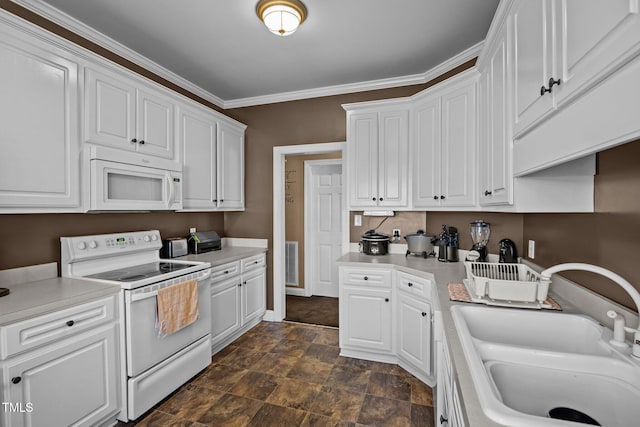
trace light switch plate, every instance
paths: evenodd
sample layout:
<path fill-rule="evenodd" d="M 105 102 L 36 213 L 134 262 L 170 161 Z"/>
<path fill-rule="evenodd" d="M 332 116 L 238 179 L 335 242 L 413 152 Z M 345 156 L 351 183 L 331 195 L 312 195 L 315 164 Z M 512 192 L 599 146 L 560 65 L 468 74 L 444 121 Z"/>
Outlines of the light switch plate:
<path fill-rule="evenodd" d="M 356 214 L 358 215 L 354 215 L 354 226 L 362 226 L 362 215 Z"/>
<path fill-rule="evenodd" d="M 533 240 L 529 240 L 528 243 L 528 257 L 532 259 L 535 259 L 535 241 Z"/>

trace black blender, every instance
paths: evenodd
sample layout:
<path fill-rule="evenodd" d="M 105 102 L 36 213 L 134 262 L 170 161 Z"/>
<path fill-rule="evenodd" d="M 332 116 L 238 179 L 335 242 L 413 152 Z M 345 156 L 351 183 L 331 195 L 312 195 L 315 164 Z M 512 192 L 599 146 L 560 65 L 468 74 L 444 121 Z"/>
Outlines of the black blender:
<path fill-rule="evenodd" d="M 489 240 L 490 232 L 490 224 L 482 220 L 477 220 L 470 223 L 470 234 L 473 244 L 472 248 L 468 253 L 466 260 L 471 261 L 486 262 L 487 254 L 487 244 Z"/>

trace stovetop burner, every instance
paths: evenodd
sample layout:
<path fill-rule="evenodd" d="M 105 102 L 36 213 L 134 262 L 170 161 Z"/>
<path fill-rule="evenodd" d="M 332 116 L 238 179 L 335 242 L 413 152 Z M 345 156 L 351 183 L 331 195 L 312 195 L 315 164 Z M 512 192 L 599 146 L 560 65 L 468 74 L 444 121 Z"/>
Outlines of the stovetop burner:
<path fill-rule="evenodd" d="M 86 276 L 88 278 L 122 282 L 134 282 L 148 278 L 158 276 L 198 265 L 199 264 L 187 263 L 180 263 L 161 261 L 108 271 Z"/>

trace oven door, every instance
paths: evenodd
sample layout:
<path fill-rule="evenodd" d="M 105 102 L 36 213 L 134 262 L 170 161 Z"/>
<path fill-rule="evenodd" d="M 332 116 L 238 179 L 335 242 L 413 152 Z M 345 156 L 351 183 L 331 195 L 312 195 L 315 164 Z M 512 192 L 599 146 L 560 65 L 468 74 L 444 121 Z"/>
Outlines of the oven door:
<path fill-rule="evenodd" d="M 157 302 L 157 289 L 179 283 L 195 277 L 189 275 L 131 290 L 125 290 L 125 325 L 127 368 L 127 377 L 134 377 L 145 371 L 203 337 L 210 334 L 211 326 L 210 285 L 210 270 L 206 270 L 206 274 L 198 279 L 198 305 L 199 315 L 196 321 L 172 334 L 160 338 L 155 327 Z M 202 271 L 193 274 L 202 276 Z"/>
<path fill-rule="evenodd" d="M 91 160 L 91 210 L 105 211 L 112 210 L 176 210 L 182 208 L 181 181 L 181 172 L 109 161 L 103 160 Z"/>

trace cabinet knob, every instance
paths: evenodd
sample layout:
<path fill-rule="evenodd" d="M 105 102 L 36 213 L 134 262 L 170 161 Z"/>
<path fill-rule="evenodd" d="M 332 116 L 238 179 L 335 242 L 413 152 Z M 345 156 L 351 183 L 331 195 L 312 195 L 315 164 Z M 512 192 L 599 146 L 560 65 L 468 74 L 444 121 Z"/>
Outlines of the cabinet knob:
<path fill-rule="evenodd" d="M 247 281 L 245 281 L 244 280 L 243 285 L 246 285 L 247 283 Z"/>
<path fill-rule="evenodd" d="M 17 384 L 21 382 L 22 378 L 19 376 L 15 377 L 14 376 L 11 380 L 13 384 Z"/>
<path fill-rule="evenodd" d="M 546 92 L 551 92 L 551 89 L 549 88 L 544 87 L 546 86 L 541 86 L 540 91 L 540 96 L 544 96 Z"/>
<path fill-rule="evenodd" d="M 222 199 L 220 199 L 220 203 L 223 203 L 225 201 Z"/>
<path fill-rule="evenodd" d="M 132 138 L 134 139 L 131 139 L 131 143 L 137 143 L 138 142 L 136 138 Z"/>
<path fill-rule="evenodd" d="M 540 94 L 542 97 L 545 93 L 549 92 L 550 94 L 554 85 L 560 85 L 561 83 L 561 79 L 553 80 L 555 79 L 551 78 L 549 80 L 548 86 L 550 87 L 546 88 L 543 85 L 540 90 Z"/>
<path fill-rule="evenodd" d="M 433 197 L 434 200 L 438 200 L 439 197 L 435 195 Z"/>
<path fill-rule="evenodd" d="M 445 199 L 445 197 L 446 196 L 442 195 L 441 194 L 440 199 Z"/>
<path fill-rule="evenodd" d="M 413 283 L 409 282 L 408 285 L 408 287 L 413 287 Z"/>
<path fill-rule="evenodd" d="M 422 317 L 426 317 L 427 315 L 427 313 L 425 312 L 421 312 Z"/>
<path fill-rule="evenodd" d="M 376 201 L 376 197 L 373 197 L 372 200 L 375 201 Z"/>
<path fill-rule="evenodd" d="M 380 196 L 379 201 L 383 201 L 383 198 L 381 197 Z"/>
<path fill-rule="evenodd" d="M 439 421 L 440 419 L 440 424 L 448 423 L 448 419 L 444 418 L 441 414 Z"/>
<path fill-rule="evenodd" d="M 491 191 L 485 190 L 484 195 L 487 196 L 491 195 L 492 193 Z"/>
<path fill-rule="evenodd" d="M 212 201 L 215 203 L 219 202 L 218 201 L 218 199 L 213 199 Z"/>
<path fill-rule="evenodd" d="M 364 279 L 366 282 L 368 280 L 368 276 L 364 276 L 363 280 Z"/>
<path fill-rule="evenodd" d="M 145 141 L 144 140 L 140 140 L 139 143 L 140 144 L 144 145 L 145 143 Z"/>
<path fill-rule="evenodd" d="M 389 302 L 389 298 L 385 298 L 385 302 Z"/>
<path fill-rule="evenodd" d="M 260 262 L 257 260 L 253 262 L 255 263 L 253 264 L 257 264 Z"/>
<path fill-rule="evenodd" d="M 226 270 L 225 269 L 224 274 L 228 274 L 229 272 L 230 271 Z"/>
<path fill-rule="evenodd" d="M 66 325 L 69 327 L 73 326 L 75 322 L 72 320 L 70 320 L 66 322 Z"/>
<path fill-rule="evenodd" d="M 241 287 L 242 285 L 242 283 L 239 283 L 238 286 Z"/>

